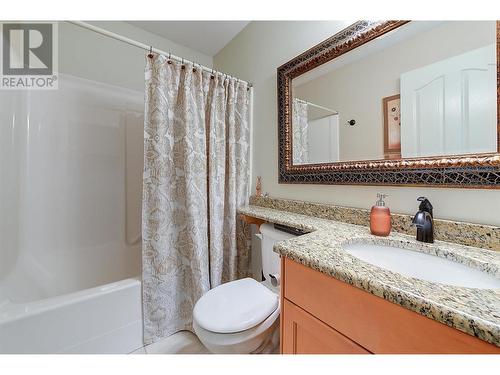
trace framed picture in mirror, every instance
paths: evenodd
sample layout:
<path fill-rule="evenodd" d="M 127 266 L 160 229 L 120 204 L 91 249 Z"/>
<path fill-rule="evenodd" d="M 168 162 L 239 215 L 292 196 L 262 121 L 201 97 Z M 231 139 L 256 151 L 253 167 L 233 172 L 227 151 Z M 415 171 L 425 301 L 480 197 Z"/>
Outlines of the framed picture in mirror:
<path fill-rule="evenodd" d="M 386 97 L 382 99 L 384 122 L 384 157 L 387 159 L 397 159 L 401 158 L 401 128 L 400 105 L 400 94 L 399 94 Z"/>

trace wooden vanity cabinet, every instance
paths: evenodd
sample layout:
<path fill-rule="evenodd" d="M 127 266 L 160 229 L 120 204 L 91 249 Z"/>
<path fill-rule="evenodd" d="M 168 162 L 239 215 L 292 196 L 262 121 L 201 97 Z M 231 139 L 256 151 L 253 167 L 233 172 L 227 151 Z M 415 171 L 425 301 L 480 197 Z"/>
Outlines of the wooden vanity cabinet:
<path fill-rule="evenodd" d="M 283 312 L 286 313 L 283 330 L 284 333 L 282 345 L 282 352 L 286 354 L 366 354 L 371 353 L 351 340 L 294 304 L 285 299 L 283 303 Z"/>
<path fill-rule="evenodd" d="M 458 330 L 402 307 L 286 258 L 282 257 L 281 280 L 281 354 L 360 354 L 364 353 L 419 354 L 500 353 L 500 348 Z"/>

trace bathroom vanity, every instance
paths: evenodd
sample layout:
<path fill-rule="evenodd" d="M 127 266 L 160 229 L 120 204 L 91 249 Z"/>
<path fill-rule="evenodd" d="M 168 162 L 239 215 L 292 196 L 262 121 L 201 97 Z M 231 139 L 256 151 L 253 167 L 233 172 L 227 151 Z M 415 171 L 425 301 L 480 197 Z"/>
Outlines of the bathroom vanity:
<path fill-rule="evenodd" d="M 441 241 L 430 244 L 419 243 L 411 236 L 394 232 L 384 238 L 372 236 L 367 227 L 253 205 L 240 208 L 239 212 L 257 224 L 262 220 L 298 228 L 310 233 L 276 244 L 274 248 L 282 257 L 281 280 L 281 352 L 285 354 L 328 353 L 333 354 L 394 353 L 500 353 L 500 252 Z M 465 268 L 464 277 L 446 282 L 429 281 L 433 276 L 411 277 L 361 259 L 349 251 L 349 245 L 360 242 L 377 246 L 383 245 L 431 257 L 429 262 L 444 261 Z M 467 269 L 479 275 L 479 282 L 468 277 Z M 487 282 L 482 285 L 481 274 Z"/>
<path fill-rule="evenodd" d="M 277 68 L 278 130 L 278 180 L 284 184 L 380 185 L 499 189 L 500 182 L 500 22 L 358 21 Z M 418 227 L 416 238 L 410 215 L 389 214 L 389 209 L 376 207 L 374 212 L 386 213 L 372 222 L 372 233 L 384 236 L 392 223 L 393 232 L 387 237 L 373 237 L 368 229 L 368 213 L 345 207 L 314 207 L 306 202 L 272 200 L 259 207 L 254 204 L 239 211 L 249 217 L 299 228 L 310 233 L 275 245 L 274 249 L 282 257 L 281 322 L 281 353 L 500 353 L 500 228 L 432 219 L 432 204 L 423 202 L 413 222 Z"/>
<path fill-rule="evenodd" d="M 278 128 L 278 180 L 287 184 L 380 185 L 499 189 L 500 185 L 500 21 L 475 23 L 402 21 L 358 21 L 277 68 Z M 310 233 L 275 245 L 274 249 L 282 257 L 281 292 L 281 353 L 500 353 L 500 228 L 433 219 L 432 206 L 428 201 L 412 221 L 418 227 L 416 239 L 410 215 L 391 214 L 392 233 L 387 237 L 373 237 L 368 229 L 368 213 L 345 207 L 314 207 L 306 202 L 272 200 L 259 207 L 254 204 L 239 211 L 247 216 L 302 229 Z M 390 227 L 387 209 L 374 208 L 385 213 L 372 233 L 385 235 Z"/>
<path fill-rule="evenodd" d="M 500 353 L 500 348 L 484 341 L 416 313 L 321 273 L 287 258 L 282 259 L 282 278 L 281 353 L 286 354 L 322 354 L 405 353 L 409 354 L 436 353 Z"/>

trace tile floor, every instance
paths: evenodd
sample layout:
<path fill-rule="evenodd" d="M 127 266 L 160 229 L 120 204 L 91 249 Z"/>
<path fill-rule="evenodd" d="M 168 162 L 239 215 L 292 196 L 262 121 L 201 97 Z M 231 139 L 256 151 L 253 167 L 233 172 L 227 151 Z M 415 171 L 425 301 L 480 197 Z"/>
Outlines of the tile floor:
<path fill-rule="evenodd" d="M 209 351 L 205 348 L 194 334 L 188 331 L 180 331 L 164 339 L 139 349 L 130 354 L 209 354 Z"/>

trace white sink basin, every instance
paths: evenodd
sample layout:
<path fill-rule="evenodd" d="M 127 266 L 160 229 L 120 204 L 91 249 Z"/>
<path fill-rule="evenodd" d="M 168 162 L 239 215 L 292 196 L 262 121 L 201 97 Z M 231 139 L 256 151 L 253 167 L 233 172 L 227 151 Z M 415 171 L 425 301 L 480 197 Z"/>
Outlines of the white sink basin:
<path fill-rule="evenodd" d="M 343 249 L 355 257 L 373 265 L 407 276 L 427 281 L 455 286 L 485 289 L 491 289 L 500 288 L 500 279 L 486 273 L 440 257 L 406 249 L 383 245 L 378 245 L 362 243 L 355 243 L 344 245 Z"/>

